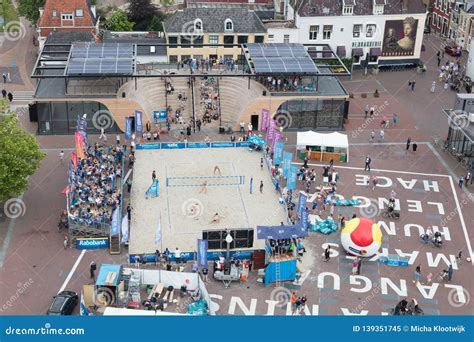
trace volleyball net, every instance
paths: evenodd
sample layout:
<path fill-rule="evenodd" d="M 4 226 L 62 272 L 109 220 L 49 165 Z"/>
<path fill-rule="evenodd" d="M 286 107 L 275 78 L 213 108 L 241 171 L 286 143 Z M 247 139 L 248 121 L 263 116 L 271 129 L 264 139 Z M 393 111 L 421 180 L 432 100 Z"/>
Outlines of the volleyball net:
<path fill-rule="evenodd" d="M 245 176 L 191 176 L 187 177 L 166 177 L 166 187 L 182 187 L 205 186 L 236 186 L 245 184 Z"/>

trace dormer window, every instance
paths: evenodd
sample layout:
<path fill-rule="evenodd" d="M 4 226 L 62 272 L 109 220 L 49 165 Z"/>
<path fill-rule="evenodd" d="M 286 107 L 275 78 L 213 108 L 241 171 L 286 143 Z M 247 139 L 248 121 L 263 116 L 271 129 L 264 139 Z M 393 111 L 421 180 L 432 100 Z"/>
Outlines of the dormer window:
<path fill-rule="evenodd" d="M 355 0 L 343 0 L 343 15 L 352 15 L 353 13 L 354 6 L 355 4 Z"/>
<path fill-rule="evenodd" d="M 373 14 L 376 15 L 380 15 L 384 13 L 384 5 L 386 4 L 386 0 L 373 0 Z"/>
<path fill-rule="evenodd" d="M 52 15 L 53 17 L 57 17 L 57 11 L 53 9 L 52 11 Z"/>
<path fill-rule="evenodd" d="M 78 17 L 83 17 L 83 9 L 76 9 L 75 12 L 75 16 Z"/>
<path fill-rule="evenodd" d="M 225 22 L 225 31 L 228 32 L 232 32 L 233 30 L 233 23 L 231 19 L 226 19 Z"/>
<path fill-rule="evenodd" d="M 73 14 L 66 13 L 62 13 L 61 19 L 64 20 L 73 20 Z"/>
<path fill-rule="evenodd" d="M 196 19 L 194 22 L 194 28 L 195 32 L 202 32 L 202 26 L 203 28 L 202 21 L 201 19 Z"/>

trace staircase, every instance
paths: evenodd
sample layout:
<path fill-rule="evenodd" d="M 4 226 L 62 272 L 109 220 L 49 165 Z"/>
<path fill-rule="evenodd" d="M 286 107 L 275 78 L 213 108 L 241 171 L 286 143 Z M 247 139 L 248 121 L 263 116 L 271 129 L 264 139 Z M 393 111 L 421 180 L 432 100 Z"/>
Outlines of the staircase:
<path fill-rule="evenodd" d="M 195 83 L 194 88 L 195 102 L 195 112 L 196 120 L 200 119 L 204 127 L 208 129 L 218 129 L 220 121 L 221 120 L 212 118 L 210 123 L 204 122 L 203 118 L 206 112 L 208 99 L 206 103 L 206 99 L 211 93 L 211 104 L 213 109 L 208 110 L 212 113 L 220 114 L 219 103 L 219 98 L 218 81 L 216 77 L 207 77 L 207 80 L 203 77 L 197 77 Z"/>
<path fill-rule="evenodd" d="M 172 87 L 173 85 L 174 90 L 172 94 L 167 94 L 166 97 L 167 105 L 171 110 L 168 114 L 168 118 L 174 118 L 177 109 L 179 109 L 185 125 L 189 124 L 192 118 L 192 110 L 191 89 L 188 83 L 190 78 L 184 77 L 176 77 L 171 79 Z M 181 99 L 178 98 L 181 93 Z"/>
<path fill-rule="evenodd" d="M 13 97 L 13 102 L 16 103 L 20 102 L 25 103 L 32 103 L 34 100 L 34 91 L 14 91 L 13 93 L 12 91 Z"/>

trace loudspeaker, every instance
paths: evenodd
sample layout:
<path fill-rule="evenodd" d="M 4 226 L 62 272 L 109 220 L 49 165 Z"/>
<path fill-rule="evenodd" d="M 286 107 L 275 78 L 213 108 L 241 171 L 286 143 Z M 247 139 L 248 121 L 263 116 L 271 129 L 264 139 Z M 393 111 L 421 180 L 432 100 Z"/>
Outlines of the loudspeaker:
<path fill-rule="evenodd" d="M 126 97 L 126 93 L 124 92 L 122 92 L 122 98 L 125 98 Z"/>
<path fill-rule="evenodd" d="M 265 89 L 262 94 L 264 96 L 268 95 L 267 94 L 267 92 Z"/>

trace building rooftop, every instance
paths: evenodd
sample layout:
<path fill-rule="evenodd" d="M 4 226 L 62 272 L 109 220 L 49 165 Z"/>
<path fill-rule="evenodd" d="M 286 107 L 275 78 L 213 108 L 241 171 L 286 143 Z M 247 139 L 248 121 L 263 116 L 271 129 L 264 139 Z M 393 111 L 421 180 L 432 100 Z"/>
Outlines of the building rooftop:
<path fill-rule="evenodd" d="M 160 36 L 159 32 L 117 32 L 105 31 L 103 37 L 104 43 L 108 42 L 125 43 L 130 43 L 137 44 L 137 56 L 148 56 L 152 55 L 167 56 L 167 49 L 165 45 L 159 45 L 162 44 L 166 44 L 166 40 Z M 155 47 L 154 52 L 150 49 L 150 45 Z"/>
<path fill-rule="evenodd" d="M 277 20 L 266 20 L 265 19 L 264 24 L 267 29 L 270 28 L 296 28 L 294 22 L 295 21 Z"/>
<path fill-rule="evenodd" d="M 92 11 L 92 6 L 89 0 L 46 0 L 43 9 L 43 15 L 39 18 L 38 23 L 39 27 L 59 27 L 63 26 L 74 27 L 95 26 L 98 18 Z M 63 21 L 61 15 L 64 14 L 72 14 L 75 20 L 71 26 L 70 20 L 67 20 L 67 26 Z M 82 16 L 76 16 L 76 9 L 82 9 L 83 11 Z"/>
<path fill-rule="evenodd" d="M 46 45 L 57 44 L 70 44 L 78 42 L 93 42 L 95 39 L 91 32 L 81 32 L 75 31 L 77 32 L 63 31 L 54 31 L 49 33 L 45 43 Z"/>
<path fill-rule="evenodd" d="M 335 16 L 342 16 L 343 0 L 302 0 L 298 8 L 298 14 L 303 17 Z M 395 14 L 410 14 L 425 13 L 426 11 L 425 5 L 423 4 L 422 0 L 405 0 L 407 7 L 405 10 L 403 4 L 404 1 L 398 0 L 386 0 L 384 7 L 384 14 L 392 15 Z M 353 11 L 353 15 L 360 16 L 364 16 L 373 15 L 374 0 L 356 0 Z"/>
<path fill-rule="evenodd" d="M 171 33 L 189 33 L 194 32 L 193 24 L 196 19 L 202 20 L 202 33 L 222 33 L 227 32 L 225 29 L 225 20 L 230 19 L 233 24 L 233 33 L 266 33 L 266 29 L 261 20 L 254 11 L 250 11 L 246 9 L 240 8 L 189 8 L 175 12 L 173 16 L 167 19 L 163 24 L 164 32 Z"/>

